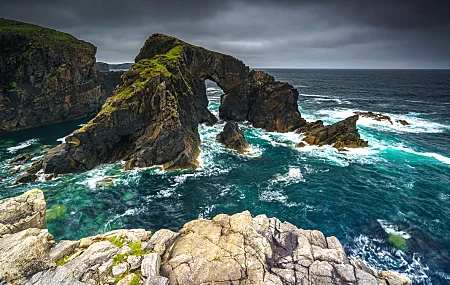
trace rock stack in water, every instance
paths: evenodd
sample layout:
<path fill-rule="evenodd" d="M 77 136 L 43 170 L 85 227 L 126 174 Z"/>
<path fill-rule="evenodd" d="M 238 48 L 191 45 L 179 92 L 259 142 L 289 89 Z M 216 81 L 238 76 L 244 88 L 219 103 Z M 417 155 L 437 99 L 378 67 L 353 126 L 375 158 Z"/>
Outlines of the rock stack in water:
<path fill-rule="evenodd" d="M 243 133 L 235 122 L 231 121 L 226 123 L 222 132 L 216 136 L 217 142 L 224 144 L 228 148 L 236 150 L 240 153 L 244 153 L 247 149 L 249 145 L 245 138 Z"/>
<path fill-rule="evenodd" d="M 356 122 L 358 119 L 358 115 L 354 115 L 334 124 L 325 126 L 322 121 L 318 121 L 307 123 L 295 132 L 305 135 L 303 142 L 300 142 L 296 147 L 301 147 L 305 146 L 305 142 L 310 145 L 318 145 L 316 146 L 330 145 L 342 151 L 346 148 L 368 147 L 368 142 L 361 139 L 356 126 Z"/>
<path fill-rule="evenodd" d="M 119 74 L 110 74 L 105 78 L 105 74 L 94 70 L 96 47 L 89 43 L 79 40 L 68 34 L 30 24 L 0 18 L 0 132 L 33 127 L 80 118 L 97 113 L 116 85 L 120 83 Z"/>
<path fill-rule="evenodd" d="M 0 284 L 4 283 L 45 285 L 50 284 L 73 285 L 94 284 L 158 284 L 162 285 L 235 284 L 267 284 L 274 285 L 297 284 L 343 284 L 366 285 L 410 285 L 411 281 L 405 276 L 392 271 L 380 271 L 367 267 L 362 260 L 349 260 L 340 242 L 334 237 L 325 237 L 320 231 L 298 229 L 294 225 L 261 215 L 254 217 L 247 211 L 230 216 L 223 214 L 218 215 L 211 220 L 200 219 L 189 222 L 178 232 L 163 229 L 154 233 L 141 229 L 117 230 L 75 241 L 63 240 L 56 244 L 52 236 L 44 229 L 45 203 L 42 191 L 32 190 L 20 196 L 0 201 Z"/>

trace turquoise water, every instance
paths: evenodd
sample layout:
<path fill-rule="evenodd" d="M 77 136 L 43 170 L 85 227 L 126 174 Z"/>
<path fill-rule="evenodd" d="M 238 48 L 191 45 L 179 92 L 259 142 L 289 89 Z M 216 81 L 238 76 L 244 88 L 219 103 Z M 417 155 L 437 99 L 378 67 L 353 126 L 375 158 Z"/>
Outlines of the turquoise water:
<path fill-rule="evenodd" d="M 177 231 L 187 221 L 201 217 L 210 218 L 219 213 L 234 213 L 249 209 L 254 215 L 263 213 L 289 221 L 302 228 L 322 230 L 326 235 L 335 235 L 341 240 L 350 256 L 362 258 L 372 266 L 381 269 L 389 268 L 406 273 L 418 284 L 450 284 L 450 71 L 316 70 L 265 70 L 279 80 L 287 81 L 300 91 L 299 104 L 302 115 L 308 120 L 322 119 L 329 124 L 352 115 L 354 111 L 374 111 L 390 115 L 395 119 L 406 119 L 412 126 L 405 126 L 363 118 L 358 121 L 358 127 L 363 138 L 369 141 L 369 148 L 340 153 L 329 147 L 296 149 L 294 145 L 300 141 L 300 135 L 269 133 L 240 124 L 251 146 L 250 155 L 241 155 L 225 148 L 214 140 L 225 123 L 220 123 L 212 127 L 201 126 L 201 168 L 195 171 L 164 172 L 158 167 L 122 172 L 120 163 L 101 166 L 80 175 L 66 175 L 51 181 L 40 180 L 28 185 L 13 185 L 18 174 L 11 175 L 6 160 L 18 154 L 29 152 L 39 156 L 47 145 L 56 145 L 60 139 L 90 119 L 5 134 L 0 137 L 0 176 L 6 176 L 0 183 L 0 198 L 14 196 L 32 188 L 41 188 L 46 196 L 48 207 L 64 204 L 65 214 L 47 221 L 47 227 L 56 239 L 74 239 L 118 228 L 144 228 L 154 230 L 166 227 Z M 222 92 L 215 84 L 207 81 L 211 112 L 217 113 Z M 402 235 L 406 240 L 408 250 L 403 253 L 388 242 L 388 234 Z M 101 181 L 108 176 L 112 181 Z"/>

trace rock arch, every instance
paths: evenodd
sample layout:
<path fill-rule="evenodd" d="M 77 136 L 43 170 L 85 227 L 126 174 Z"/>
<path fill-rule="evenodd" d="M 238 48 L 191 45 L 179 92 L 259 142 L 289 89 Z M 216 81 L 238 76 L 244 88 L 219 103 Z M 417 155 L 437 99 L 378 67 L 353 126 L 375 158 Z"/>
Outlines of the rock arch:
<path fill-rule="evenodd" d="M 81 172 L 92 168 L 102 163 L 107 163 L 124 160 L 126 168 L 162 165 L 167 169 L 188 168 L 198 168 L 197 159 L 200 141 L 197 127 L 201 123 L 214 124 L 217 120 L 207 109 L 208 101 L 206 96 L 205 79 L 211 79 L 227 94 L 221 98 L 220 117 L 226 120 L 248 120 L 256 126 L 271 131 L 293 131 L 305 123 L 300 114 L 297 107 L 298 92 L 289 84 L 275 81 L 273 77 L 263 72 L 252 71 L 241 61 L 231 56 L 207 50 L 184 42 L 176 38 L 160 34 L 154 34 L 146 42 L 137 56 L 133 67 L 122 76 L 123 84 L 105 104 L 101 112 L 85 126 L 67 136 L 65 142 L 50 151 L 43 166 L 46 173 L 66 173 Z"/>

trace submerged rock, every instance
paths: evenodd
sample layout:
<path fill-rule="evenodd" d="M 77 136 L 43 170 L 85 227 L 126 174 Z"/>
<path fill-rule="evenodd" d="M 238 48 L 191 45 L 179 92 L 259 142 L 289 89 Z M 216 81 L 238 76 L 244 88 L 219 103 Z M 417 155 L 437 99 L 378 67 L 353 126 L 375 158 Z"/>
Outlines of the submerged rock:
<path fill-rule="evenodd" d="M 327 145 L 331 145 L 340 150 L 344 150 L 347 148 L 368 147 L 368 142 L 361 139 L 356 126 L 356 122 L 358 119 L 358 115 L 354 115 L 334 124 L 325 126 L 322 121 L 318 121 L 307 123 L 295 132 L 306 135 L 303 141 L 311 145 L 316 145 L 320 146 Z M 302 142 L 297 145 L 297 147 L 302 147 L 306 145 Z"/>
<path fill-rule="evenodd" d="M 250 117 L 237 119 L 247 119 L 255 125 L 273 131 L 285 131 L 292 130 L 301 125 L 302 120 L 296 102 L 298 93 L 288 84 L 274 81 L 273 77 L 261 72 L 249 72 L 248 67 L 234 57 L 222 54 L 191 45 L 175 38 L 155 33 L 148 39 L 136 58 L 136 64 L 122 76 L 124 83 L 107 102 L 100 113 L 87 125 L 67 136 L 65 142 L 50 151 L 45 162 L 44 169 L 46 173 L 68 173 L 85 171 L 103 163 L 125 161 L 125 169 L 162 165 L 166 169 L 189 169 L 198 167 L 198 160 L 200 139 L 197 126 L 201 123 L 214 124 L 217 120 L 207 108 L 208 102 L 206 95 L 205 80 L 210 79 L 216 82 L 232 98 L 245 97 L 245 103 L 252 111 Z M 227 119 L 233 119 L 231 114 Z"/>
<path fill-rule="evenodd" d="M 153 235 L 143 229 L 117 230 L 75 241 L 64 240 L 55 245 L 53 238 L 46 230 L 42 230 L 42 215 L 39 224 L 22 224 L 19 232 L 0 236 L 0 281 L 21 284 L 126 284 L 190 285 L 219 283 L 224 284 L 353 284 L 357 285 L 380 284 L 401 285 L 410 285 L 411 281 L 406 276 L 390 271 L 380 271 L 367 267 L 362 260 L 349 261 L 341 244 L 335 237 L 325 237 L 320 231 L 299 229 L 292 224 L 262 215 L 254 217 L 246 211 L 231 216 L 223 214 L 218 215 L 211 220 L 200 219 L 189 222 L 177 233 L 167 230 L 160 230 Z M 36 211 L 42 214 L 42 205 L 45 212 L 45 202 L 41 191 L 33 190 L 21 196 L 0 201 L 0 209 L 5 205 L 16 205 L 17 214 L 10 211 L 8 221 L 16 224 L 17 216 L 33 216 Z M 31 204 L 38 207 L 22 208 L 18 205 Z"/>
<path fill-rule="evenodd" d="M 222 132 L 216 136 L 217 141 L 223 144 L 228 148 L 236 150 L 240 153 L 244 153 L 247 149 L 249 145 L 245 138 L 243 133 L 235 122 L 227 122 Z"/>
<path fill-rule="evenodd" d="M 9 164 L 22 164 L 32 159 L 33 157 L 33 155 L 28 153 L 24 153 L 26 154 L 21 154 L 13 158 L 8 161 Z"/>
<path fill-rule="evenodd" d="M 27 128 L 75 119 L 97 113 L 116 85 L 120 83 L 119 77 L 104 79 L 102 73 L 94 69 L 96 47 L 89 43 L 79 40 L 68 34 L 30 24 L 0 18 L 0 49 L 1 53 L 0 68 L 0 132 L 5 131 Z"/>

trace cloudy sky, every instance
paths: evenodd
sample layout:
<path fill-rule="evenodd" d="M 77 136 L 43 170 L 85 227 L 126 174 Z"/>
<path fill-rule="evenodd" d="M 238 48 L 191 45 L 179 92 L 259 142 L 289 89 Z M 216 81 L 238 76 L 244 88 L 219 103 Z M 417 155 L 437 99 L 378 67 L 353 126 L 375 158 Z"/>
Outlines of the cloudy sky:
<path fill-rule="evenodd" d="M 146 39 L 153 33 L 166 33 L 197 45 L 236 56 L 252 67 L 321 68 L 450 68 L 450 1 L 386 0 L 365 1 L 361 0 L 303 0 L 219 0 L 190 0 L 155 0 L 151 1 L 137 0 L 118 1 L 114 0 L 0 0 L 0 16 L 41 25 L 70 33 L 79 38 L 92 43 L 98 47 L 97 60 L 111 63 L 132 62 Z"/>

